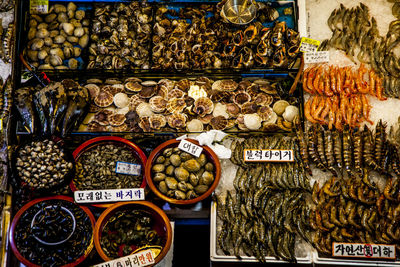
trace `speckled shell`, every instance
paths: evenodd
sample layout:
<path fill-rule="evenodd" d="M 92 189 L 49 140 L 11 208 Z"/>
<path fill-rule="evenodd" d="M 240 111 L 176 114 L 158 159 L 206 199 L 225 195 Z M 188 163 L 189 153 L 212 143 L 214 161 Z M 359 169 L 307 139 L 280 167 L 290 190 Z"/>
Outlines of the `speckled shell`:
<path fill-rule="evenodd" d="M 211 127 L 216 130 L 222 130 L 226 129 L 227 125 L 228 125 L 228 121 L 225 117 L 221 116 L 216 116 L 218 117 L 213 117 L 210 122 Z"/>
<path fill-rule="evenodd" d="M 179 89 L 185 92 L 189 90 L 191 83 L 188 79 L 183 79 L 175 83 L 175 88 Z"/>
<path fill-rule="evenodd" d="M 271 118 L 273 111 L 271 107 L 267 106 L 262 106 L 258 108 L 257 113 L 261 118 L 263 121 L 267 121 Z"/>
<path fill-rule="evenodd" d="M 102 90 L 101 90 L 97 96 L 95 97 L 94 101 L 97 106 L 102 107 L 106 107 L 110 106 L 113 102 L 113 96 L 110 92 Z"/>
<path fill-rule="evenodd" d="M 110 85 L 119 84 L 122 82 L 118 79 L 114 78 L 109 78 L 105 80 L 105 83 Z"/>
<path fill-rule="evenodd" d="M 93 121 L 88 124 L 87 129 L 90 132 L 102 132 L 106 130 L 106 127 L 101 125 L 98 122 L 94 121 Z"/>
<path fill-rule="evenodd" d="M 155 130 L 159 130 L 164 127 L 166 126 L 167 121 L 164 115 L 156 114 L 155 114 L 149 117 L 149 119 L 150 127 Z"/>
<path fill-rule="evenodd" d="M 129 105 L 130 99 L 125 93 L 118 93 L 116 94 L 115 94 L 113 100 L 116 107 L 121 108 L 127 107 Z"/>
<path fill-rule="evenodd" d="M 180 98 L 171 98 L 173 99 L 169 99 L 167 104 L 166 108 L 169 113 L 178 113 L 182 112 L 185 108 L 186 107 L 186 103 L 185 103 L 184 99 Z"/>
<path fill-rule="evenodd" d="M 212 88 L 214 90 L 229 91 L 233 91 L 237 89 L 238 85 L 239 84 L 230 79 L 225 79 L 227 80 L 218 80 L 213 83 Z"/>
<path fill-rule="evenodd" d="M 274 96 L 263 93 L 260 93 L 255 96 L 254 101 L 257 105 L 262 105 L 266 106 L 271 104 L 273 101 L 273 97 Z"/>
<path fill-rule="evenodd" d="M 143 86 L 143 87 L 141 91 L 139 92 L 139 96 L 143 97 L 144 98 L 150 98 L 156 94 L 158 90 L 158 87 L 156 83 L 156 86 Z M 141 84 L 143 85 L 143 83 Z"/>
<path fill-rule="evenodd" d="M 243 104 L 241 108 L 241 113 L 244 114 L 256 113 L 257 111 L 258 106 L 253 102 L 248 102 L 244 104 Z"/>
<path fill-rule="evenodd" d="M 126 78 L 124 82 L 126 83 L 129 82 L 136 82 L 140 83 L 143 81 L 139 78 L 135 77 L 128 77 L 130 78 Z"/>
<path fill-rule="evenodd" d="M 122 87 L 122 89 L 119 87 L 114 87 L 110 85 L 106 85 L 101 88 L 102 91 L 106 91 L 113 95 L 114 96 L 116 94 L 124 91 Z"/>
<path fill-rule="evenodd" d="M 109 121 L 111 126 L 120 126 L 125 123 L 126 118 L 124 114 L 114 114 L 109 117 Z"/>
<path fill-rule="evenodd" d="M 167 102 L 162 96 L 153 96 L 149 101 L 150 106 L 152 111 L 158 113 L 164 112 L 166 108 Z"/>
<path fill-rule="evenodd" d="M 176 88 L 171 90 L 170 90 L 167 95 L 168 100 L 169 99 L 176 98 L 183 98 L 185 94 L 182 90 Z"/>
<path fill-rule="evenodd" d="M 158 84 L 163 87 L 165 87 L 168 91 L 172 90 L 175 86 L 175 81 L 167 79 L 163 79 L 159 80 Z"/>
<path fill-rule="evenodd" d="M 214 105 L 211 99 L 207 97 L 200 97 L 195 101 L 193 111 L 200 116 L 203 117 L 208 114 L 210 114 L 213 112 L 214 106 Z"/>
<path fill-rule="evenodd" d="M 130 82 L 126 82 L 124 86 L 127 91 L 130 92 L 139 92 L 141 91 L 143 87 L 139 82 L 129 81 Z"/>
<path fill-rule="evenodd" d="M 186 114 L 178 113 L 174 113 L 176 114 L 169 115 L 167 119 L 168 125 L 172 128 L 184 128 L 186 125 L 187 118 Z"/>
<path fill-rule="evenodd" d="M 223 91 L 219 91 L 215 90 L 217 91 L 212 91 L 210 97 L 213 102 L 228 102 L 231 96 L 231 93 L 229 92 Z"/>
<path fill-rule="evenodd" d="M 143 102 L 145 101 L 137 95 L 134 95 L 130 97 L 130 100 L 129 107 L 131 110 L 135 110 L 138 105 Z"/>

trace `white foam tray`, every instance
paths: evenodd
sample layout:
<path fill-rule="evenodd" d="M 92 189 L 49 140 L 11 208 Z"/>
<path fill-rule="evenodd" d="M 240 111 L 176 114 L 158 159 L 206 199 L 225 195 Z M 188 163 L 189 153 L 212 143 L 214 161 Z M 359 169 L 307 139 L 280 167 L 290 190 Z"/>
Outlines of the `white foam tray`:
<path fill-rule="evenodd" d="M 314 251 L 312 256 L 312 260 L 314 264 L 319 265 L 341 266 L 384 266 L 388 267 L 395 266 L 400 266 L 400 261 L 387 261 L 376 259 L 378 260 L 365 260 L 354 258 L 349 259 L 329 258 L 319 257 L 318 253 Z"/>

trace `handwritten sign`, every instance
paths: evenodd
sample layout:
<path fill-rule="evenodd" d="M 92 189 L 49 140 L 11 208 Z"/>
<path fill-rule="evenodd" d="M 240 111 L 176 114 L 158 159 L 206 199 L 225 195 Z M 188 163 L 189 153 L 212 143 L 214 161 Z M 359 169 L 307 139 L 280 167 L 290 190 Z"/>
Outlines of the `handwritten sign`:
<path fill-rule="evenodd" d="M 92 266 L 95 267 L 128 267 L 147 266 L 155 263 L 153 252 L 149 249 L 148 250 L 144 250 L 138 253 L 123 257 L 113 260 L 109 261 L 99 264 Z"/>
<path fill-rule="evenodd" d="M 130 201 L 141 200 L 145 200 L 144 188 L 135 188 L 133 189 L 118 189 L 98 190 L 94 190 L 74 191 L 74 199 L 76 203 L 88 203 L 107 202 Z"/>
<path fill-rule="evenodd" d="M 140 175 L 141 173 L 141 165 L 139 164 L 130 163 L 126 162 L 117 161 L 116 166 L 115 172 L 117 173 L 131 175 Z"/>
<path fill-rule="evenodd" d="M 313 52 L 310 52 L 304 53 L 304 62 L 307 63 L 318 63 L 329 62 L 329 51 L 317 51 Z"/>
<path fill-rule="evenodd" d="M 244 161 L 247 162 L 293 162 L 294 160 L 294 154 L 293 150 L 279 150 L 259 149 L 244 149 Z"/>
<path fill-rule="evenodd" d="M 33 14 L 46 14 L 48 13 L 49 1 L 50 0 L 30 0 L 30 13 Z"/>
<path fill-rule="evenodd" d="M 319 40 L 309 39 L 311 38 L 302 37 L 301 40 L 300 46 L 299 50 L 302 52 L 313 52 L 317 51 L 317 50 L 320 45 L 320 41 Z"/>
<path fill-rule="evenodd" d="M 351 257 L 368 258 L 375 259 L 380 258 L 387 259 L 391 259 L 396 260 L 396 252 L 395 245 L 370 244 L 356 243 L 339 243 L 333 242 L 332 251 L 332 256 L 337 257 Z"/>
<path fill-rule="evenodd" d="M 196 156 L 194 157 L 199 157 L 203 149 L 202 147 L 195 144 L 186 140 L 182 140 L 179 144 L 178 148 L 181 150 L 186 152 L 190 154 Z"/>

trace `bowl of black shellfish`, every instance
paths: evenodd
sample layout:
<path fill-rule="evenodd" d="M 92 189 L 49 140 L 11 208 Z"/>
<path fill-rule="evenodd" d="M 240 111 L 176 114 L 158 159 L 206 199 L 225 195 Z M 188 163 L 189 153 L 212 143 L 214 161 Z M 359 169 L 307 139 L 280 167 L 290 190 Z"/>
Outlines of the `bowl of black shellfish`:
<path fill-rule="evenodd" d="M 75 175 L 70 184 L 70 187 L 73 192 L 79 190 L 97 190 L 112 189 L 135 188 L 146 188 L 146 181 L 144 177 L 144 170 L 147 158 L 143 151 L 134 143 L 124 138 L 113 136 L 104 136 L 91 139 L 81 144 L 73 153 L 73 157 L 75 161 Z M 117 171 L 117 162 L 132 164 L 137 167 L 137 173 L 122 173 Z M 95 206 L 106 208 L 112 204 L 92 204 Z"/>
<path fill-rule="evenodd" d="M 122 257 L 148 249 L 152 251 L 153 256 L 155 263 L 161 261 L 168 252 L 170 248 L 172 240 L 172 230 L 170 222 L 166 214 L 158 206 L 146 201 L 134 201 L 130 202 L 125 202 L 117 203 L 106 209 L 100 216 L 95 227 L 95 236 L 94 241 L 96 249 L 98 253 L 105 262 L 117 258 Z"/>
<path fill-rule="evenodd" d="M 178 148 L 180 141 L 173 139 L 163 143 L 153 150 L 148 159 L 145 170 L 145 174 L 148 186 L 158 197 L 170 203 L 177 204 L 193 204 L 207 198 L 215 189 L 219 182 L 221 174 L 221 169 L 218 157 L 209 146 L 202 146 L 203 149 L 199 157 L 194 156 L 188 153 L 183 151 Z M 196 140 L 188 139 L 187 140 L 199 146 L 199 144 Z"/>
<path fill-rule="evenodd" d="M 9 238 L 12 250 L 17 259 L 26 266 L 75 266 L 83 262 L 90 254 L 94 246 L 94 239 L 95 219 L 89 209 L 85 207 L 76 205 L 71 197 L 61 196 L 52 196 L 33 200 L 22 207 L 16 214 L 13 219 L 9 233 Z"/>

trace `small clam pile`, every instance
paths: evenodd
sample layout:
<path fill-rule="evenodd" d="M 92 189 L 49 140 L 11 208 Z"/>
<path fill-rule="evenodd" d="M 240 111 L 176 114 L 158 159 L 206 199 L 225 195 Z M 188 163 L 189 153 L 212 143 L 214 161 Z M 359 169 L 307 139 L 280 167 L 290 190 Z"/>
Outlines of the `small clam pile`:
<path fill-rule="evenodd" d="M 64 182 L 66 176 L 73 170 L 73 164 L 67 160 L 66 156 L 62 149 L 54 141 L 48 140 L 42 141 L 35 141 L 28 144 L 23 147 L 17 152 L 16 165 L 17 174 L 22 181 L 24 183 L 31 188 L 44 189 L 50 188 L 58 185 Z"/>
<path fill-rule="evenodd" d="M 56 4 L 50 7 L 48 15 L 39 15 L 31 14 L 29 22 L 29 30 L 27 36 L 29 40 L 25 51 L 30 63 L 34 66 L 40 69 L 77 69 L 82 63 L 81 55 L 83 49 L 87 47 L 89 42 L 89 27 L 90 22 L 85 11 L 79 8 L 71 1 L 67 6 L 60 4 Z"/>
<path fill-rule="evenodd" d="M 143 81 L 137 78 L 127 78 L 124 82 L 114 79 L 104 81 L 92 79 L 84 86 L 90 91 L 93 102 L 91 111 L 86 118 L 80 130 L 92 132 L 111 131 L 158 132 L 162 131 L 195 132 L 201 132 L 205 130 L 252 131 L 258 130 L 269 131 L 283 130 L 292 131 L 294 119 L 298 116 L 298 101 L 294 98 L 285 100 L 281 99 L 287 90 L 288 80 L 272 80 L 260 79 L 254 80 L 244 79 L 238 82 L 228 79 L 214 81 L 206 77 L 201 77 L 194 80 L 183 79 L 177 80 L 162 79 L 158 81 Z"/>
<path fill-rule="evenodd" d="M 155 160 L 151 168 L 152 174 L 152 178 L 157 187 L 160 192 L 168 197 L 180 200 L 187 200 L 195 198 L 205 193 L 210 187 L 214 181 L 214 173 L 215 167 L 213 163 L 209 161 L 204 153 L 201 153 L 199 157 L 197 158 L 183 151 L 176 147 L 177 148 L 166 148 Z"/>
<path fill-rule="evenodd" d="M 221 40 L 227 37 L 225 27 L 221 20 L 218 19 L 217 15 L 213 16 L 206 16 L 211 12 L 215 14 L 215 5 L 201 5 L 200 8 L 194 7 L 188 7 L 180 8 L 179 12 L 164 6 L 160 6 L 156 12 L 156 22 L 154 26 L 153 45 L 152 57 L 154 69 L 172 69 L 179 70 L 186 69 L 223 68 L 222 57 L 218 49 Z M 178 18 L 171 20 L 171 16 Z"/>
<path fill-rule="evenodd" d="M 270 28 L 265 27 L 259 22 L 255 22 L 243 30 L 238 30 L 230 34 L 230 39 L 226 39 L 226 44 L 223 48 L 223 56 L 231 62 L 231 66 L 235 68 L 250 68 L 254 67 L 275 68 L 286 68 L 290 67 L 297 57 L 299 53 L 299 48 L 300 42 L 299 33 L 294 30 L 287 27 L 285 21 L 280 22 L 276 21 L 274 27 Z"/>
<path fill-rule="evenodd" d="M 136 68 L 149 69 L 149 55 L 152 30 L 151 21 L 152 23 L 152 8 L 145 2 L 134 1 L 130 3 L 120 3 L 112 5 L 106 5 L 102 4 L 95 7 L 95 16 L 92 26 L 91 43 L 89 50 L 90 55 L 89 60 L 88 69 L 131 69 Z"/>
<path fill-rule="evenodd" d="M 73 182 L 78 190 L 118 189 L 123 188 L 140 188 L 143 179 L 143 175 L 131 175 L 116 173 L 116 165 L 118 161 L 139 164 L 138 160 L 131 150 L 126 147 L 113 144 L 100 144 L 82 153 L 76 161 L 76 173 Z"/>
<path fill-rule="evenodd" d="M 140 210 L 119 210 L 109 218 L 103 229 L 102 229 L 100 242 L 102 249 L 107 256 L 111 259 L 117 258 L 129 255 L 137 249 L 146 246 L 160 246 L 160 250 L 163 241 L 165 244 L 165 239 L 161 237 L 154 228 L 154 224 L 155 222 L 150 213 Z"/>

